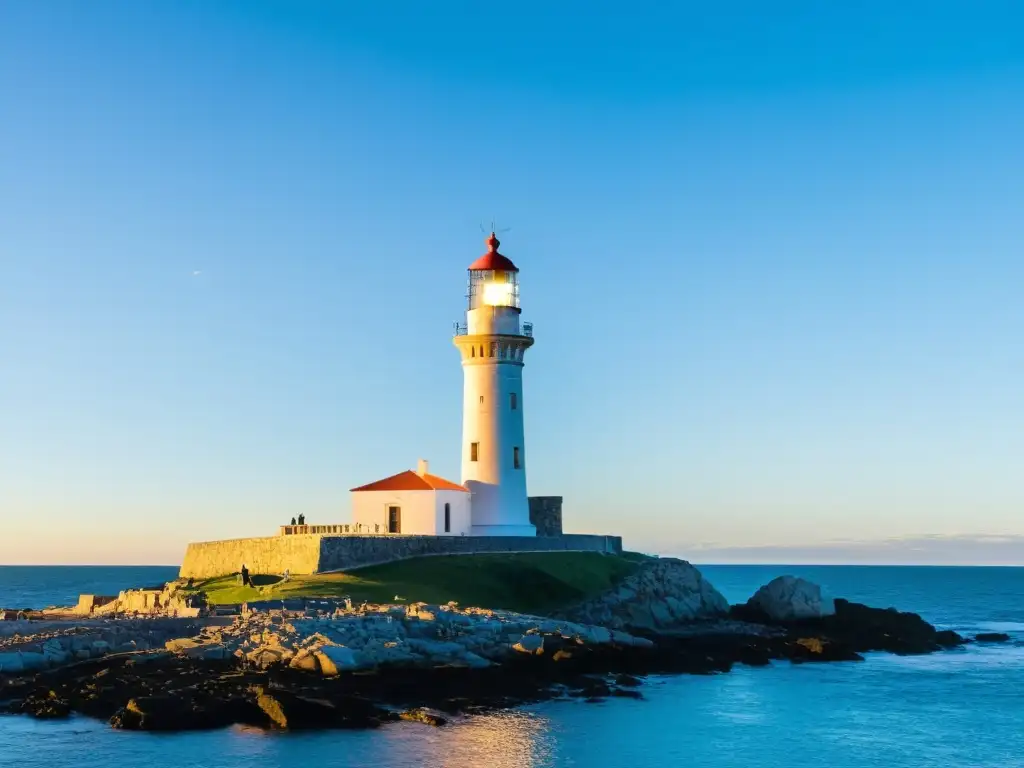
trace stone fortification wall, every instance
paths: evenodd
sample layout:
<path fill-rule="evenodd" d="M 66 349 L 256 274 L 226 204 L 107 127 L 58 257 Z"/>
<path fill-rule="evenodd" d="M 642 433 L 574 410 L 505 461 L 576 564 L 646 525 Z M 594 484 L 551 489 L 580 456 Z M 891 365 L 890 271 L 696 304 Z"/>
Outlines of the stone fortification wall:
<path fill-rule="evenodd" d="M 254 574 L 264 573 L 279 574 L 287 570 L 294 574 L 303 575 L 318 573 L 321 535 L 293 535 L 216 541 L 189 544 L 179 574 L 181 578 L 207 578 L 239 572 L 242 563 Z"/>
<path fill-rule="evenodd" d="M 348 569 L 415 557 L 435 555 L 526 552 L 547 551 L 587 551 L 620 554 L 622 550 L 621 537 L 597 535 L 574 534 L 555 537 L 470 536 L 358 536 L 324 537 L 321 546 L 320 571 Z"/>
<path fill-rule="evenodd" d="M 530 523 L 535 526 L 538 536 L 562 536 L 562 506 L 563 498 L 559 496 L 534 496 L 528 498 Z"/>
<path fill-rule="evenodd" d="M 243 562 L 253 574 L 268 573 L 278 574 L 288 570 L 297 576 L 335 570 L 343 570 L 427 555 L 526 552 L 541 551 L 588 551 L 618 554 L 622 551 L 621 537 L 578 534 L 560 536 L 532 537 L 413 536 L 391 535 L 356 535 L 338 536 L 302 534 L 189 544 L 180 572 L 180 578 L 209 578 L 238 572 Z"/>

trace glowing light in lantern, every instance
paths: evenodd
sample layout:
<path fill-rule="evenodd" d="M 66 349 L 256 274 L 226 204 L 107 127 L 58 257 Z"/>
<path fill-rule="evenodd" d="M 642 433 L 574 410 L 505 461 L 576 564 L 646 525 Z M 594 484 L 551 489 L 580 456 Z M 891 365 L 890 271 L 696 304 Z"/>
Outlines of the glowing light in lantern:
<path fill-rule="evenodd" d="M 493 306 L 511 306 L 513 302 L 513 284 L 508 282 L 490 282 L 483 285 L 482 297 L 485 304 Z"/>

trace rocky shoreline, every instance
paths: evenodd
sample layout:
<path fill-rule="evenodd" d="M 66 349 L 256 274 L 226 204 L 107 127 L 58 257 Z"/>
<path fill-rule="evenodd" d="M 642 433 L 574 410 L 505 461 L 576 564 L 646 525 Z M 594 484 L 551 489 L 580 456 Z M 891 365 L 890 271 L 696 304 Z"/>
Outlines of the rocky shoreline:
<path fill-rule="evenodd" d="M 439 726 L 452 717 L 561 697 L 598 701 L 611 697 L 642 698 L 642 678 L 654 674 L 711 674 L 729 671 L 736 664 L 762 666 L 781 659 L 796 663 L 861 660 L 865 652 L 928 653 L 957 647 L 966 641 L 954 632 L 937 630 L 915 614 L 873 608 L 843 600 L 823 600 L 817 587 L 798 580 L 775 580 L 744 605 L 729 607 L 688 563 L 664 561 L 620 588 L 631 594 L 586 603 L 555 619 L 446 604 L 353 605 L 347 600 L 303 600 L 244 606 L 238 616 L 55 619 L 49 622 L 0 622 L 0 712 L 56 719 L 75 713 L 107 721 L 115 728 L 138 730 L 185 730 L 217 728 L 237 724 L 273 729 L 373 727 L 402 718 Z M 572 620 L 600 616 L 607 626 Z"/>

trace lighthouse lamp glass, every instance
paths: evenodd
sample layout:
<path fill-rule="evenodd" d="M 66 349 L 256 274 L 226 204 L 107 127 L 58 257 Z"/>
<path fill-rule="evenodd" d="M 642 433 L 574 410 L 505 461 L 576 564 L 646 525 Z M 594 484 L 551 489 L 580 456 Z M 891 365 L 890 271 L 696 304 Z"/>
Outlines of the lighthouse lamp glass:
<path fill-rule="evenodd" d="M 512 282 L 488 282 L 483 285 L 482 297 L 485 304 L 492 306 L 513 306 L 514 288 Z"/>

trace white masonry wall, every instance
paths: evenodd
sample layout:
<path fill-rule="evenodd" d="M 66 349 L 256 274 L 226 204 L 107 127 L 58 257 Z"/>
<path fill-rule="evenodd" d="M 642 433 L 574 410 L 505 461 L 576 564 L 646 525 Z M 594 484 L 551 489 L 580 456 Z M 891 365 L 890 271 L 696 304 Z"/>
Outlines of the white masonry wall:
<path fill-rule="evenodd" d="M 410 490 L 408 491 L 366 491 L 352 492 L 353 523 L 363 525 L 362 533 L 373 533 L 375 524 L 380 526 L 379 533 L 387 533 L 388 507 L 397 505 L 400 509 L 401 534 L 435 535 L 439 532 L 437 507 L 438 503 L 438 492 L 431 490 Z"/>
<path fill-rule="evenodd" d="M 472 522 L 471 515 L 470 493 L 459 491 L 442 490 L 435 492 L 436 500 L 436 528 L 438 535 L 450 535 L 454 536 L 471 535 Z M 450 504 L 450 531 L 445 532 L 444 525 L 445 518 L 444 513 L 445 504 Z"/>
<path fill-rule="evenodd" d="M 472 535 L 498 535 L 531 536 L 537 533 L 530 523 L 526 477 L 526 454 L 524 438 L 522 356 L 518 349 L 510 357 L 507 353 L 511 340 L 507 336 L 519 336 L 519 314 L 515 309 L 500 307 L 482 307 L 467 312 L 468 336 L 458 340 L 460 345 L 478 343 L 475 354 L 467 356 L 463 349 L 464 393 L 462 456 L 462 482 L 472 494 Z M 478 458 L 473 461 L 471 445 L 478 443 Z M 515 466 L 515 454 L 518 447 L 519 465 Z M 511 403 L 515 394 L 515 408 Z"/>

